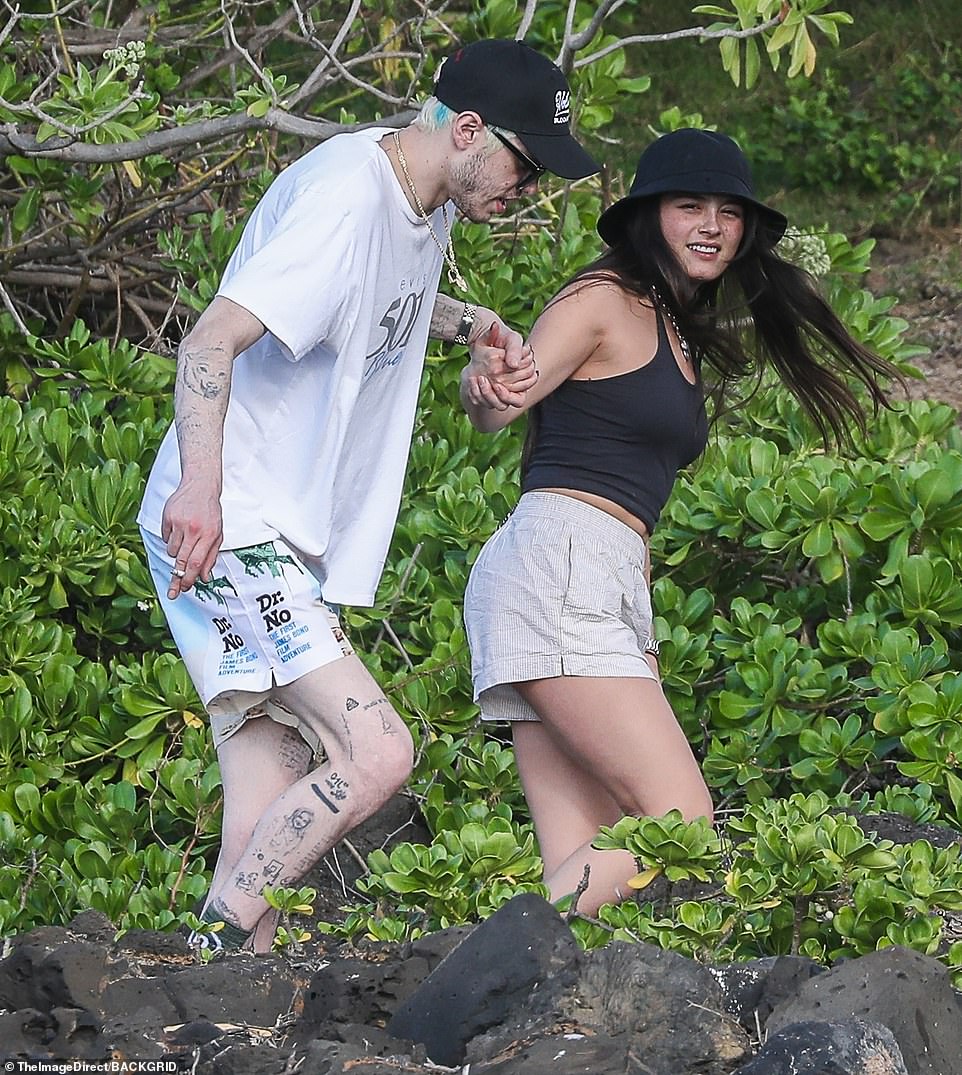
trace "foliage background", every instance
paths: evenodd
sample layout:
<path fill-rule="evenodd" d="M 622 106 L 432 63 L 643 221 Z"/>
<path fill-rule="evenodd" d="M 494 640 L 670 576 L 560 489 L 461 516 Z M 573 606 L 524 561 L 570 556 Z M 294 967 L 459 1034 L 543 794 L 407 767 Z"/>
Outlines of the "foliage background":
<path fill-rule="evenodd" d="M 0 705 L 0 935 L 100 907 L 121 927 L 173 924 L 204 890 L 218 829 L 219 778 L 197 699 L 170 642 L 145 569 L 134 519 L 145 475 L 169 419 L 175 343 L 212 294 L 247 211 L 277 171 L 316 138 L 378 116 L 400 123 L 451 39 L 514 34 L 525 12 L 506 0 L 426 12 L 406 5 L 305 5 L 308 22 L 290 6 L 196 3 L 26 5 L 0 35 L 4 230 L 0 255 L 0 365 L 5 381 L 0 428 Z M 719 424 L 705 460 L 681 479 L 653 544 L 665 689 L 703 761 L 724 823 L 716 835 L 678 821 L 629 819 L 603 838 L 637 854 L 642 898 L 574 923 L 584 943 L 639 936 L 708 959 L 802 950 L 824 960 L 903 942 L 962 966 L 957 929 L 962 879 L 958 850 L 892 846 L 866 836 L 848 813 L 889 810 L 962 828 L 962 669 L 959 632 L 962 625 L 962 444 L 951 408 L 921 401 L 880 415 L 853 456 L 826 453 L 789 398 L 765 384 L 749 406 Z M 750 64 L 751 47 L 681 41 L 620 48 L 573 70 L 583 133 L 606 167 L 600 179 L 548 191 L 495 230 L 463 226 L 456 242 L 473 294 L 524 330 L 558 282 L 597 251 L 597 209 L 627 187 L 638 148 L 654 133 L 693 122 L 733 132 L 755 162 L 759 186 L 803 228 L 787 249 L 820 278 L 853 332 L 906 369 L 918 350 L 887 300 L 862 289 L 875 236 L 959 223 L 961 37 L 951 0 L 885 5 L 848 0 L 857 21 L 813 23 L 837 8 L 825 0 L 800 0 L 776 72 Z M 412 790 L 434 839 L 372 854 L 350 910 L 325 928 L 392 938 L 487 914 L 519 889 L 538 887 L 539 861 L 507 744 L 475 727 L 460 600 L 473 557 L 515 500 L 520 430 L 485 437 L 471 430 L 456 401 L 460 355 L 439 348 L 429 358 L 402 512 L 376 610 L 346 610 L 353 639 L 414 730 L 420 753 Z M 573 61 L 622 38 L 715 21 L 756 25 L 780 5 L 746 0 L 695 15 L 680 0 L 622 5 Z M 541 3 L 526 38 L 555 56 L 598 8 L 580 4 L 568 33 L 563 4 Z M 345 30 L 339 65 L 317 46 Z M 808 74 L 802 31 L 819 62 Z"/>

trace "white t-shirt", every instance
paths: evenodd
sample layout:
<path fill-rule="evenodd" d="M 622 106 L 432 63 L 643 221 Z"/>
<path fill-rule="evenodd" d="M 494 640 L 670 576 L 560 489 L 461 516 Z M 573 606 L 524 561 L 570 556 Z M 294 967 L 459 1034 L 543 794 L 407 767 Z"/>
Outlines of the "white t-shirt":
<path fill-rule="evenodd" d="M 303 156 L 276 179 L 256 207 L 229 262 L 218 293 L 248 310 L 268 328 L 264 336 L 235 359 L 224 434 L 223 548 L 239 548 L 280 537 L 304 554 L 320 579 L 326 601 L 372 605 L 396 521 L 428 335 L 440 275 L 441 254 L 420 217 L 410 207 L 379 141 L 389 131 L 374 128 L 334 137 Z M 138 521 L 147 530 L 159 535 L 164 504 L 180 482 L 180 458 L 173 426 L 166 435 L 149 478 Z M 432 226 L 443 243 L 445 236 L 441 209 L 433 213 Z"/>

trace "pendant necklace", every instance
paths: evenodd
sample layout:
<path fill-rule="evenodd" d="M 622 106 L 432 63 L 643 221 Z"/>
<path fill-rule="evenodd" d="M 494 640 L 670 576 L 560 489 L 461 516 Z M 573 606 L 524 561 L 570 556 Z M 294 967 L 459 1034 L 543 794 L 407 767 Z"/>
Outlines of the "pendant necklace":
<path fill-rule="evenodd" d="M 658 306 L 668 318 L 673 328 L 679 343 L 682 355 L 686 361 L 693 366 L 690 346 L 687 340 L 681 331 L 675 316 L 671 310 L 663 301 L 657 288 L 653 284 L 650 288 L 650 293 Z"/>
<path fill-rule="evenodd" d="M 401 147 L 399 133 L 395 131 L 393 135 L 393 141 L 404 178 L 418 211 L 432 238 L 447 265 L 447 277 L 449 284 L 465 292 L 468 286 L 456 262 L 454 247 L 445 204 L 442 204 L 442 215 L 447 236 L 447 246 L 442 245 L 424 208 L 408 170 L 407 163 Z"/>

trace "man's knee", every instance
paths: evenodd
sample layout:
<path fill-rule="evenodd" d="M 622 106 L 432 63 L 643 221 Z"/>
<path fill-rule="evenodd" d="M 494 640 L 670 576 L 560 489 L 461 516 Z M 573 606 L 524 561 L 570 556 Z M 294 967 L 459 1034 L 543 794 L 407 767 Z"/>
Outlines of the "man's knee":
<path fill-rule="evenodd" d="M 373 787 L 377 789 L 382 803 L 402 788 L 411 775 L 414 763 L 414 745 L 411 733 L 398 713 L 390 706 L 390 713 L 383 713 L 381 738 L 377 750 L 373 751 L 369 759 L 361 762 L 360 767 Z"/>

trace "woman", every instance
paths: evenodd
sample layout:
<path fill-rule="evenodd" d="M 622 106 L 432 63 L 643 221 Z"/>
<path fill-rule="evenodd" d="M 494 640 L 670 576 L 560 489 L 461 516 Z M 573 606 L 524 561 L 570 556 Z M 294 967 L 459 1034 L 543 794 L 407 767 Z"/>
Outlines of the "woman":
<path fill-rule="evenodd" d="M 623 897 L 636 866 L 629 853 L 590 848 L 598 829 L 626 815 L 661 815 L 674 808 L 688 819 L 713 815 L 710 795 L 688 743 L 661 689 L 653 631 L 647 544 L 679 469 L 697 459 L 708 441 L 701 367 L 711 367 L 718 402 L 730 380 L 772 366 L 827 438 L 846 440 L 850 424 L 864 425 L 863 410 L 841 374 L 852 374 L 865 384 L 875 407 L 887 404 L 877 378 L 896 371 L 853 339 L 804 273 L 774 252 L 787 220 L 755 197 L 748 163 L 734 140 L 714 132 L 686 128 L 660 138 L 643 153 L 629 194 L 602 214 L 597 229 L 610 248 L 565 286 L 542 313 L 529 337 L 540 377 L 518 408 L 503 387 L 476 376 L 470 363 L 462 373 L 462 401 L 475 427 L 492 432 L 530 411 L 519 505 L 483 548 L 467 586 L 465 609 L 475 693 L 485 719 L 511 721 L 517 762 L 544 860 L 545 880 L 554 900 L 577 890 L 589 865 L 589 882 L 577 905 L 586 914 Z"/>

